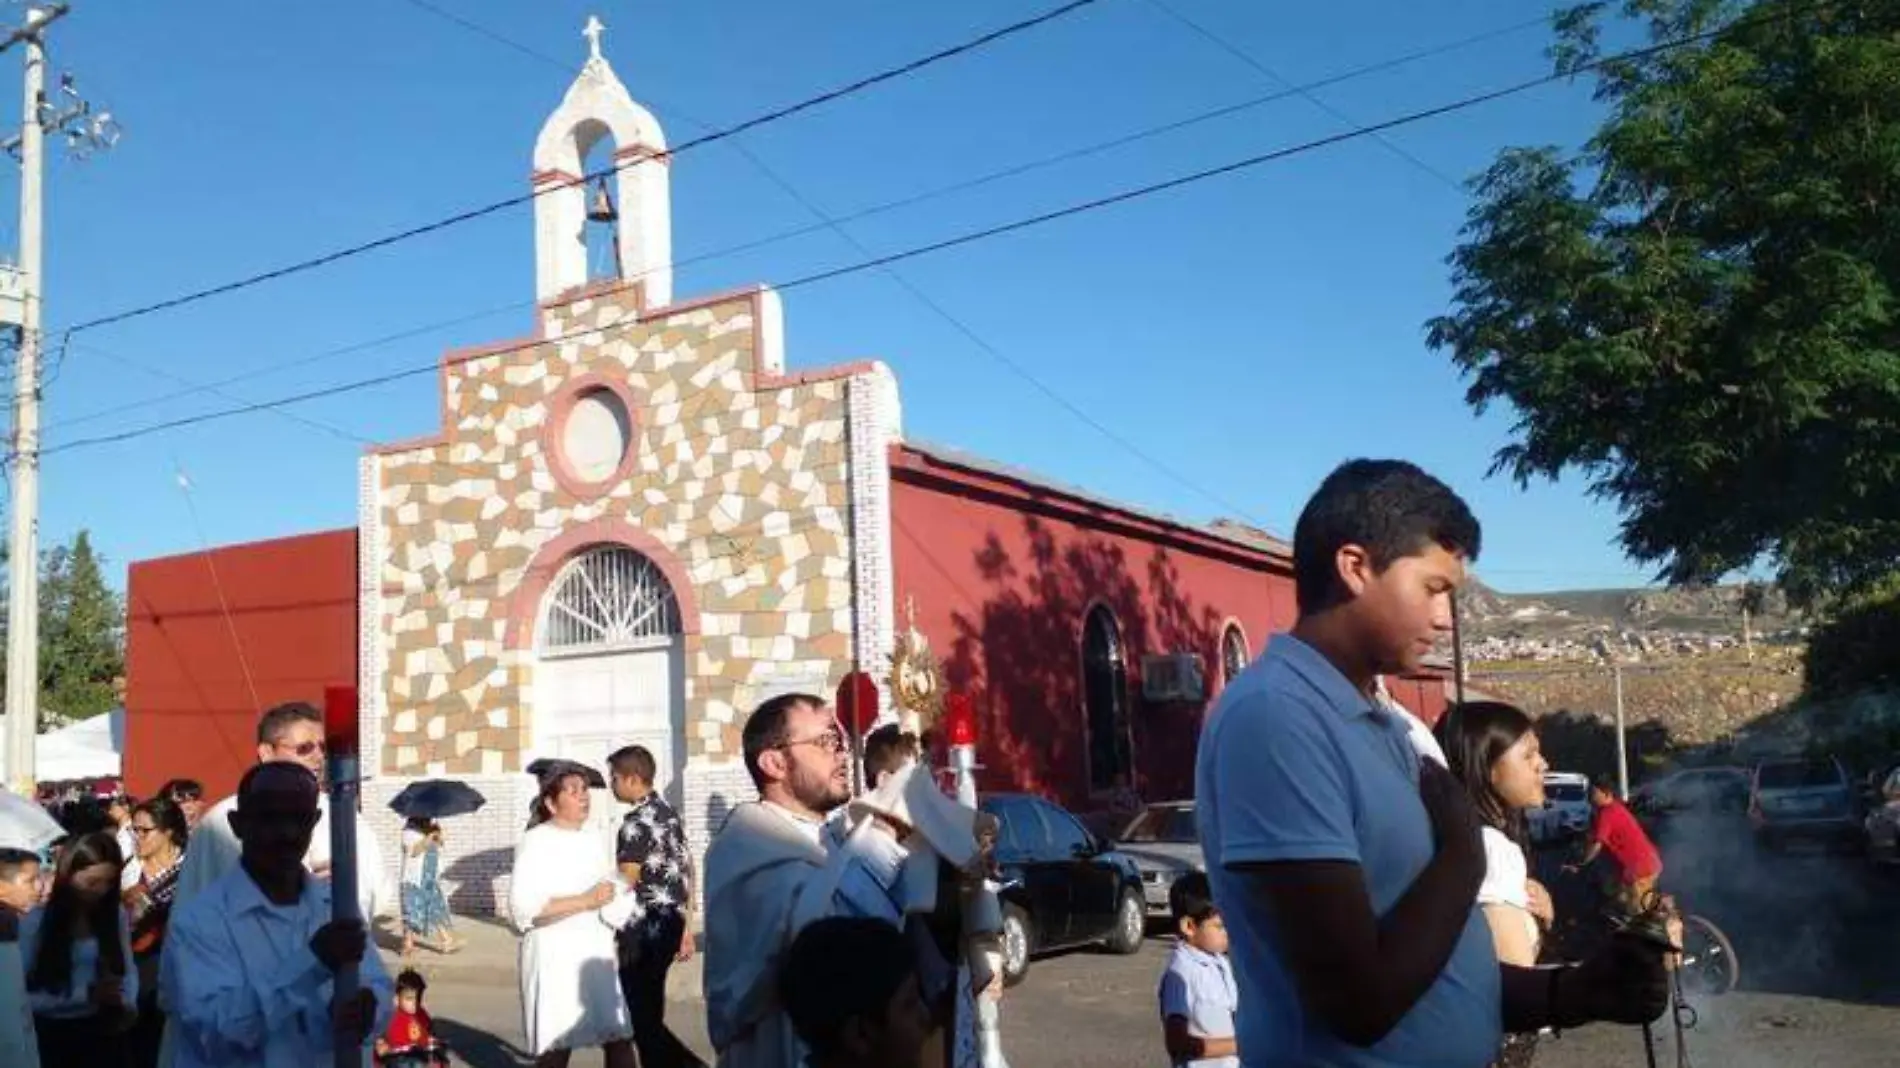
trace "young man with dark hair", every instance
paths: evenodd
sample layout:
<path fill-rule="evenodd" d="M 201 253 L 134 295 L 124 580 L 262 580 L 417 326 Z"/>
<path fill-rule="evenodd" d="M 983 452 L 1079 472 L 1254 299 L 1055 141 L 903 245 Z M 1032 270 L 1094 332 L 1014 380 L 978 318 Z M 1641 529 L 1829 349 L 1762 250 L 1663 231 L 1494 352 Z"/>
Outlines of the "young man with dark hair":
<path fill-rule="evenodd" d="M 1166 1048 L 1172 1063 L 1180 1068 L 1236 1068 L 1239 1064 L 1235 1034 L 1235 1015 L 1238 1005 L 1237 985 L 1227 957 L 1229 936 L 1205 874 L 1196 870 L 1180 876 L 1170 887 L 1169 902 L 1177 940 L 1159 985 L 1158 995 Z"/>
<path fill-rule="evenodd" d="M 746 766 L 760 792 L 759 801 L 735 806 L 705 857 L 705 938 L 704 985 L 708 1031 L 722 1068 L 802 1068 L 798 1041 L 777 997 L 778 965 L 795 933 L 824 916 L 855 915 L 901 920 L 900 867 L 906 855 L 900 843 L 909 830 L 888 817 L 875 816 L 843 842 L 826 845 L 826 817 L 850 799 L 851 752 L 843 728 L 823 698 L 808 694 L 788 694 L 762 702 L 741 731 Z"/>
<path fill-rule="evenodd" d="M 909 764 L 915 763 L 921 756 L 918 736 L 904 731 L 898 724 L 887 724 L 871 732 L 864 738 L 862 763 L 864 784 L 867 790 L 876 790 L 888 776 L 893 775 Z"/>
<path fill-rule="evenodd" d="M 1244 1065 L 1292 1064 L 1362 1068 L 1425 1064 L 1482 1068 L 1498 1054 L 1502 1034 L 1610 1020 L 1633 1023 L 1654 1020 L 1666 1004 L 1661 952 L 1634 939 L 1617 939 L 1607 951 L 1581 965 L 1546 969 L 1500 968 L 1475 897 L 1485 868 L 1476 815 L 1457 783 L 1434 761 L 1420 759 L 1402 720 L 1373 697 L 1376 677 L 1413 671 L 1451 627 L 1451 600 L 1480 549 L 1481 529 L 1465 504 L 1445 485 L 1408 462 L 1355 460 L 1327 476 L 1297 520 L 1293 551 L 1299 617 L 1291 633 L 1273 637 L 1262 657 L 1226 688 L 1204 725 L 1197 766 L 1197 815 L 1214 893 L 1230 932 L 1241 994 L 1237 1036 Z"/>
<path fill-rule="evenodd" d="M 171 914 L 161 964 L 161 992 L 175 1034 L 174 1063 L 182 1068 L 219 1068 L 269 1064 L 275 1068 L 317 1068 L 333 1064 L 336 1043 L 364 1048 L 392 1007 L 391 982 L 361 920 L 341 924 L 331 919 L 330 885 L 307 871 L 304 860 L 320 816 L 318 779 L 305 768 L 284 761 L 254 765 L 241 780 L 229 821 L 241 843 L 240 862 Z M 358 997 L 333 1008 L 333 974 L 346 963 L 358 964 Z"/>
<path fill-rule="evenodd" d="M 884 920 L 864 917 L 833 917 L 813 922 L 792 941 L 779 976 L 778 993 L 797 1036 L 808 1049 L 811 1068 L 918 1068 L 932 1020 L 924 999 L 910 940 Z"/>
<path fill-rule="evenodd" d="M 620 980 L 634 1029 L 634 1039 L 642 1068 L 684 1068 L 701 1062 L 670 1030 L 664 1021 L 666 980 L 672 964 L 689 960 L 694 952 L 690 919 L 693 896 L 691 859 L 681 818 L 655 788 L 657 761 L 644 746 L 630 745 L 613 752 L 608 761 L 615 799 L 631 806 L 619 832 L 615 854 L 622 879 L 635 888 L 636 910 L 617 937 Z"/>

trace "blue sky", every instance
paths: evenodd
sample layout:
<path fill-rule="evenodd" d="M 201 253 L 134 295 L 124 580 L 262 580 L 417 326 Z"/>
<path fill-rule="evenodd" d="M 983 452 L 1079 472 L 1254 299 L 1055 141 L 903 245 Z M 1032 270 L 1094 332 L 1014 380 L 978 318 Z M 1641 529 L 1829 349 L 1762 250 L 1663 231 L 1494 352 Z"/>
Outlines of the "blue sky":
<path fill-rule="evenodd" d="M 1501 589 L 1576 588 L 1643 580 L 1612 544 L 1617 516 L 1572 481 L 1524 490 L 1484 472 L 1509 430 L 1508 412 L 1473 419 L 1448 360 L 1424 348 L 1422 323 L 1448 300 L 1445 266 L 1467 203 L 1455 185 L 1509 144 L 1578 143 L 1597 117 L 1585 86 L 1555 86 L 1388 134 L 1417 163 L 1367 139 L 901 265 L 901 275 L 982 339 L 1136 448 L 1145 460 L 1057 405 L 889 278 L 871 271 L 786 294 L 789 360 L 798 367 L 876 356 L 899 374 L 909 437 L 964 448 L 1115 497 L 1202 520 L 1236 510 L 1283 533 L 1323 472 L 1348 455 L 1398 455 L 1421 462 L 1467 495 L 1487 528 L 1481 575 Z M 678 143 L 1053 6 L 1013 2 L 429 0 L 572 69 L 517 52 L 402 0 L 270 5 L 218 0 L 179 6 L 81 0 L 52 36 L 52 66 L 120 117 L 127 133 L 116 151 L 83 163 L 55 157 L 48 174 L 48 329 L 230 279 L 525 190 L 533 138 L 585 56 L 584 18 L 599 13 L 614 68 Z M 801 198 L 834 216 L 1263 94 L 1279 86 L 1144 0 L 1105 0 L 1084 11 L 964 57 L 749 134 L 679 156 L 673 167 L 675 258 L 684 259 L 816 222 Z M 427 364 L 449 347 L 523 335 L 530 328 L 533 264 L 531 217 L 522 208 L 317 272 L 78 337 L 46 390 L 48 445 Z M 49 543 L 87 526 L 113 562 L 353 523 L 358 443 L 433 431 L 435 380 L 427 375 L 287 409 L 297 417 L 256 413 L 46 458 L 42 539 Z M 1297 97 L 1135 145 L 845 226 L 851 238 L 878 255 L 1334 132 L 1345 123 Z M 1172 0 L 1167 2 L 1283 78 L 1299 83 L 1525 20 L 1538 9 L 1512 0 L 1346 0 L 1328 5 Z M 1544 74 L 1547 31 L 1529 30 L 1321 92 L 1332 109 L 1364 123 Z M 679 269 L 680 296 L 791 278 L 864 258 L 843 236 L 827 230 Z M 454 318 L 466 321 L 200 394 L 98 415 L 205 383 Z M 6 54 L 0 81 L 17 86 L 17 57 Z M 9 206 L 0 247 L 15 245 Z"/>

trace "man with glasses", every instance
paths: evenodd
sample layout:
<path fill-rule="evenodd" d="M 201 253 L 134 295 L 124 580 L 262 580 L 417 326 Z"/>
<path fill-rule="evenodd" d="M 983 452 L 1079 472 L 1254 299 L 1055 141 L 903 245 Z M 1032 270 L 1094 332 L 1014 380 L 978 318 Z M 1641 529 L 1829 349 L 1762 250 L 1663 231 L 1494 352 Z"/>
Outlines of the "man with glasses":
<path fill-rule="evenodd" d="M 883 816 L 827 851 L 825 833 L 827 817 L 851 798 L 851 755 L 844 730 L 822 697 L 794 693 L 773 698 L 761 704 L 744 725 L 742 742 L 745 766 L 759 792 L 759 801 L 736 806 L 713 842 L 705 860 L 706 931 L 704 986 L 709 1033 L 721 1068 L 798 1068 L 802 1054 L 790 1023 L 775 997 L 778 965 L 797 930 L 825 916 L 889 916 L 894 910 L 906 828 Z"/>
<path fill-rule="evenodd" d="M 272 707 L 258 720 L 256 750 L 258 763 L 285 762 L 299 764 L 323 781 L 326 755 L 321 713 L 308 703 L 292 702 Z M 229 818 L 238 801 L 234 795 L 209 808 L 191 835 L 177 893 L 179 905 L 238 865 L 241 849 Z M 382 868 L 380 854 L 372 831 L 359 813 L 357 820 L 358 895 L 366 921 L 378 915 L 382 899 Z M 330 866 L 329 798 L 326 790 L 320 797 L 321 818 L 313 833 L 304 864 L 314 875 L 327 878 Z"/>
<path fill-rule="evenodd" d="M 241 846 L 230 816 L 239 803 L 234 795 L 207 809 L 191 833 L 174 897 L 174 914 L 240 864 Z M 258 764 L 282 762 L 300 765 L 323 782 L 326 755 L 321 714 L 313 705 L 294 701 L 268 709 L 259 721 L 255 740 Z M 356 815 L 357 891 L 362 916 L 367 925 L 381 912 L 383 872 L 381 858 L 373 832 L 360 813 Z M 329 799 L 327 791 L 319 791 L 319 815 L 304 856 L 304 865 L 312 875 L 327 880 L 330 867 Z M 160 1062 L 161 1068 L 173 1065 L 176 1028 L 168 1026 Z"/>

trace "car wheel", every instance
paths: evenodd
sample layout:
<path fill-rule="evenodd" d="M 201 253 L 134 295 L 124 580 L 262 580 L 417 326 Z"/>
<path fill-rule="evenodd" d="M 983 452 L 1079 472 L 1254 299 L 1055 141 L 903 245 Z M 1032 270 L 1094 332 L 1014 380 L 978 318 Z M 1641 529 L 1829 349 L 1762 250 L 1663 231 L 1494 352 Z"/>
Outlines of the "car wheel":
<path fill-rule="evenodd" d="M 1107 946 L 1114 953 L 1125 955 L 1133 954 L 1139 951 L 1146 934 L 1146 908 L 1141 896 L 1131 890 L 1122 895 L 1116 916 L 1115 925 L 1107 940 Z"/>
<path fill-rule="evenodd" d="M 1013 987 L 1022 981 L 1029 965 L 1030 948 L 1033 943 L 1033 922 L 1021 908 L 1012 904 L 1004 904 L 1001 938 L 1003 975 L 1005 986 Z"/>

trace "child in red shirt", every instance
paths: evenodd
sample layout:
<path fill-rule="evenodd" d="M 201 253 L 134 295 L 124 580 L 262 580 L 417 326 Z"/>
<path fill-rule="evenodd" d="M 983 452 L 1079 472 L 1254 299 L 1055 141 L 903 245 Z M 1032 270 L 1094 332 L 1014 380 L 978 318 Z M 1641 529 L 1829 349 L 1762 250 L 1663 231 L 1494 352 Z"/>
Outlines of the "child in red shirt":
<path fill-rule="evenodd" d="M 1653 905 L 1655 888 L 1663 867 L 1659 852 L 1640 824 L 1624 803 L 1618 799 L 1610 782 L 1601 778 L 1593 783 L 1589 799 L 1596 811 L 1589 846 L 1578 864 L 1587 865 L 1602 852 L 1608 852 L 1619 867 L 1625 908 L 1633 914 L 1648 911 Z"/>
<path fill-rule="evenodd" d="M 395 1004 L 387 1030 L 375 1043 L 376 1063 L 385 1068 L 432 1068 L 449 1064 L 446 1051 L 434 1038 L 432 1020 L 422 1003 L 427 984 L 414 969 L 406 969 L 397 976 L 394 983 Z"/>

